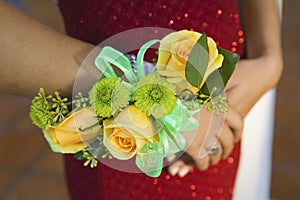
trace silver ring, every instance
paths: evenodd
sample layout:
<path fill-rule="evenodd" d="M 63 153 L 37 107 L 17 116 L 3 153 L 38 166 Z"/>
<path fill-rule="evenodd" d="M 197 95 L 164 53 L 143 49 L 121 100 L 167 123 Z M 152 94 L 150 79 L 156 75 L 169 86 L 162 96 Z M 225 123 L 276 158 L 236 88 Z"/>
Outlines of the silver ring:
<path fill-rule="evenodd" d="M 210 148 L 209 147 L 208 154 L 212 156 L 218 155 L 219 151 L 220 153 L 221 146 L 222 145 L 218 144 L 214 146 Z"/>

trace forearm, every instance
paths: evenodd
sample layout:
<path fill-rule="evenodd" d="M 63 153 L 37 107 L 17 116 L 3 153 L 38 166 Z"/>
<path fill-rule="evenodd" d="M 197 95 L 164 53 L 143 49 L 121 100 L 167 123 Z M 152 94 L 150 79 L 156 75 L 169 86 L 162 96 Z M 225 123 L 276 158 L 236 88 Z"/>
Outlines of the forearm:
<path fill-rule="evenodd" d="M 0 84 L 0 90 L 26 96 L 34 96 L 40 87 L 44 87 L 47 92 L 51 93 L 58 90 L 62 95 L 66 95 L 70 96 L 75 77 L 81 62 L 94 46 L 80 41 L 59 33 L 27 16 L 4 2 L 0 1 L 0 53 L 1 57 L 0 62 L 0 69 L 1 73 Z"/>
<path fill-rule="evenodd" d="M 239 61 L 237 66 L 232 76 L 227 85 L 226 91 L 227 95 L 230 100 L 230 105 L 235 109 L 243 116 L 247 114 L 253 106 L 262 96 L 266 92 L 277 85 L 282 72 L 282 59 L 280 35 L 280 24 L 279 11 L 276 0 L 240 0 L 241 20 L 244 28 L 246 47 L 246 58 Z"/>
<path fill-rule="evenodd" d="M 274 87 L 277 83 L 281 75 L 282 67 L 281 37 L 280 32 L 280 18 L 278 6 L 276 0 L 240 0 L 240 5 L 241 17 L 245 33 L 246 49 L 246 55 L 248 59 L 256 59 L 263 58 L 267 60 L 268 64 L 264 66 L 261 66 L 261 70 L 260 73 L 264 75 L 268 80 L 267 89 Z"/>

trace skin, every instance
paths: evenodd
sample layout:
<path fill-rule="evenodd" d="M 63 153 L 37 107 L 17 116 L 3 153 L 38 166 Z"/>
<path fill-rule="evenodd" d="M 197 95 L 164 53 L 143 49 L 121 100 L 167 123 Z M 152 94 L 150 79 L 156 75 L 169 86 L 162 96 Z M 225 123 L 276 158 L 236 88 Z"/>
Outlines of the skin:
<path fill-rule="evenodd" d="M 0 0 L 0 34 L 0 56 L 1 54 L 0 65 L 1 74 L 0 83 L 0 90 L 6 92 L 29 97 L 33 97 L 40 87 L 44 87 L 47 92 L 51 93 L 58 91 L 63 95 L 69 96 L 71 95 L 73 83 L 77 72 L 82 61 L 85 57 L 94 47 L 93 45 L 80 41 L 60 33 L 26 15 L 4 2 Z"/>
<path fill-rule="evenodd" d="M 226 116 L 226 121 L 221 134 L 218 139 L 222 146 L 222 150 L 217 156 L 209 156 L 199 159 L 199 150 L 205 146 L 205 141 L 199 135 L 207 133 L 207 127 L 202 126 L 197 135 L 198 135 L 188 150 L 187 148 L 187 152 L 193 159 L 195 163 L 186 163 L 181 160 L 175 161 L 169 168 L 169 172 L 173 175 L 185 176 L 195 166 L 201 170 L 205 170 L 211 165 L 217 163 L 220 159 L 225 158 L 231 153 L 235 142 L 240 140 L 241 136 L 242 128 L 241 118 L 244 118 L 253 106 L 264 93 L 276 86 L 280 78 L 282 72 L 283 66 L 280 35 L 280 17 L 276 0 L 260 1 L 262 0 L 239 0 L 241 19 L 243 24 L 246 44 L 246 59 L 241 60 L 238 65 L 226 88 L 226 95 L 230 100 L 230 104 L 229 112 Z M 203 116 L 203 119 L 207 121 L 209 117 Z M 203 115 L 208 115 L 204 110 Z"/>
<path fill-rule="evenodd" d="M 211 114 L 202 109 L 200 119 L 202 125 L 186 152 L 190 155 L 191 159 L 182 158 L 172 163 L 169 167 L 170 174 L 184 176 L 194 167 L 204 170 L 230 154 L 236 142 L 240 140 L 243 126 L 243 118 L 262 95 L 271 88 L 275 87 L 280 77 L 282 69 L 282 58 L 280 42 L 280 22 L 276 0 L 263 1 L 259 0 L 240 0 L 241 17 L 245 31 L 247 59 L 241 60 L 227 86 L 226 91 L 227 96 L 230 100 L 229 111 L 226 115 L 225 123 L 217 140 L 213 133 L 208 135 L 206 140 L 202 135 L 206 135 L 211 119 Z M 0 68 L 1 72 L 0 85 L 0 90 L 6 92 L 29 97 L 33 97 L 41 86 L 50 93 L 58 90 L 62 96 L 71 96 L 72 88 L 76 74 L 82 61 L 95 46 L 75 39 L 60 33 L 40 23 L 0 0 Z M 213 139 L 221 144 L 221 150 L 218 155 L 212 156 L 207 155 L 207 148 L 214 145 Z M 205 156 L 199 157 L 199 152 L 204 152 Z M 172 161 L 171 157 L 167 160 Z"/>

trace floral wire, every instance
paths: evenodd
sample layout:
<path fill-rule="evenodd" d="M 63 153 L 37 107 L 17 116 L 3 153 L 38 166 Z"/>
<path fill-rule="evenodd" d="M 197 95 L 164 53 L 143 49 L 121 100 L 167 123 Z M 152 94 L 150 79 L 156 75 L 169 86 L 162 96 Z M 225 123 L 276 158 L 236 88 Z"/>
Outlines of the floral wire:
<path fill-rule="evenodd" d="M 187 89 L 182 90 L 181 92 L 178 96 L 178 97 L 186 107 L 190 110 L 195 110 L 195 104 L 194 104 L 197 100 L 197 96 L 195 95 L 194 94 L 191 90 Z M 190 93 L 186 95 L 184 93 Z M 189 104 L 190 101 L 193 104 Z"/>
<path fill-rule="evenodd" d="M 84 132 L 88 130 L 93 128 L 94 127 L 98 126 L 99 125 L 103 125 L 98 122 L 97 122 L 93 124 L 84 128 L 80 127 L 79 126 L 79 131 Z"/>

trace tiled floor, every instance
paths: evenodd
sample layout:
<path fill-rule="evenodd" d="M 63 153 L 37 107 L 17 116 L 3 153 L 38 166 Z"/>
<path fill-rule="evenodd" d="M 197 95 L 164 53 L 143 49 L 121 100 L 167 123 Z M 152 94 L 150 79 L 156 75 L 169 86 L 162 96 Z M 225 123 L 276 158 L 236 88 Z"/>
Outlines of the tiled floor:
<path fill-rule="evenodd" d="M 61 156 L 50 151 L 43 137 L 38 129 L 32 126 L 28 118 L 29 99 L 26 99 L 0 93 L 0 199 L 8 199 L 12 200 L 27 199 L 51 199 L 63 200 L 68 198 L 63 172 L 63 162 Z M 300 39 L 298 35 L 300 31 L 300 23 L 298 14 L 300 9 L 300 1 L 294 0 L 284 0 L 283 37 L 283 41 L 285 64 L 285 70 L 281 81 L 278 87 L 275 134 L 274 139 L 274 148 L 271 195 L 272 199 L 299 199 L 300 179 L 300 155 L 299 151 L 300 141 L 300 130 L 298 113 L 300 110 L 300 96 L 298 83 L 300 71 L 297 60 L 300 54 Z M 53 11 L 54 2 L 50 0 L 46 1 L 27 0 L 34 3 L 35 15 L 39 15 L 39 12 L 46 16 L 45 13 Z M 45 17 L 40 19 L 60 30 L 62 29 L 62 25 L 55 22 L 57 18 L 49 17 Z M 51 11 L 48 7 L 43 4 L 52 4 Z"/>
<path fill-rule="evenodd" d="M 0 199 L 9 199 L 13 200 L 28 199 L 68 199 L 63 172 L 63 164 L 61 156 L 51 152 L 40 131 L 31 125 L 28 116 L 29 99 L 15 97 L 1 93 L 0 97 L 1 112 L 0 131 Z"/>

